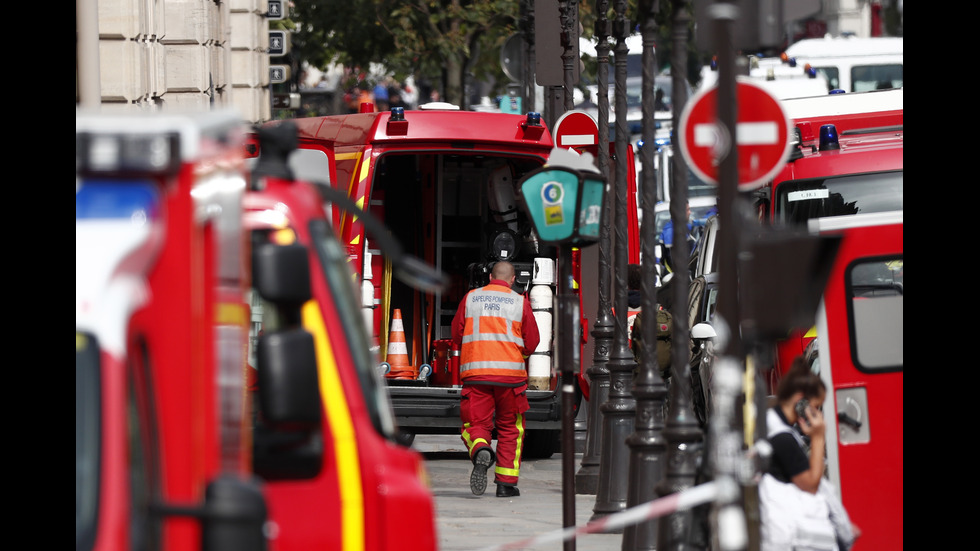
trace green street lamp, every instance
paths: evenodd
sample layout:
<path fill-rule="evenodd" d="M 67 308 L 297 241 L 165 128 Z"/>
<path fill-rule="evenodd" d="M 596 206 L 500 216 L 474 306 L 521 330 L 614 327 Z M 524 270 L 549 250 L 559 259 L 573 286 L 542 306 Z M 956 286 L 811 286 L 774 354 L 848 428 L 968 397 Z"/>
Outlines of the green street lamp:
<path fill-rule="evenodd" d="M 574 368 L 580 365 L 580 350 L 576 340 L 581 333 L 579 303 L 575 295 L 572 267 L 572 248 L 590 245 L 598 241 L 607 186 L 605 176 L 594 167 L 591 153 L 580 155 L 565 149 L 555 148 L 550 155 L 548 164 L 528 174 L 519 185 L 524 207 L 541 241 L 559 247 L 559 273 L 558 302 L 559 324 L 559 351 L 561 361 L 562 422 L 563 527 L 575 527 L 574 428 L 574 387 L 571 383 L 576 374 Z M 574 541 L 568 541 L 565 547 L 569 551 L 574 550 Z"/>
<path fill-rule="evenodd" d="M 603 201 L 606 190 L 605 177 L 597 171 L 592 172 L 568 166 L 549 164 L 528 174 L 520 185 L 525 207 L 540 240 L 548 244 L 580 246 L 593 244 L 598 241 Z"/>

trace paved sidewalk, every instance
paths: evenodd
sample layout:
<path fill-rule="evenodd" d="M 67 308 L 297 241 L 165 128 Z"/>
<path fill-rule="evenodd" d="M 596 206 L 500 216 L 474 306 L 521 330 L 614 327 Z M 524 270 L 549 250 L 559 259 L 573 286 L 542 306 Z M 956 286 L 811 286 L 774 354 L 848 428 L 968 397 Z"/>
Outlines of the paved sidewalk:
<path fill-rule="evenodd" d="M 496 498 L 491 469 L 486 493 L 481 496 L 473 495 L 469 487 L 469 478 L 472 465 L 458 436 L 417 435 L 413 447 L 424 454 L 432 491 L 436 501 L 439 551 L 472 551 L 491 546 L 506 544 L 562 529 L 562 462 L 560 452 L 545 460 L 526 460 L 522 463 L 519 487 L 522 495 L 514 498 Z M 621 548 L 622 538 L 621 534 L 589 534 L 576 539 L 576 551 L 613 551 Z M 582 527 L 592 518 L 595 495 L 576 495 L 576 526 Z M 560 550 L 564 547 L 561 541 L 523 548 L 537 550 Z M 576 454 L 575 472 L 581 467 L 581 454 Z"/>

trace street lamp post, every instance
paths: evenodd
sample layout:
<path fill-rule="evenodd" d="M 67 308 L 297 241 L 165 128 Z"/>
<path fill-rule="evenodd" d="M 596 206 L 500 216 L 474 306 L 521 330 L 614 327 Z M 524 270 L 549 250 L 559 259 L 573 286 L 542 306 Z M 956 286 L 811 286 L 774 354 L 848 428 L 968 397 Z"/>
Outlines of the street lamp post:
<path fill-rule="evenodd" d="M 629 459 L 626 439 L 633 430 L 635 403 L 629 392 L 633 371 L 636 365 L 627 342 L 627 299 L 626 276 L 628 269 L 627 228 L 627 148 L 629 144 L 626 97 L 626 69 L 628 48 L 625 42 L 631 28 L 626 16 L 627 0 L 617 0 L 613 34 L 617 40 L 615 48 L 616 78 L 615 103 L 618 115 L 616 119 L 616 168 L 615 205 L 616 211 L 615 240 L 615 322 L 614 345 L 607 365 L 610 372 L 610 388 L 608 401 L 600 407 L 603 417 L 603 437 L 601 454 L 599 483 L 594 511 L 594 519 L 625 510 L 628 479 L 620 474 L 627 472 Z"/>
<path fill-rule="evenodd" d="M 655 111 L 654 88 L 657 66 L 654 47 L 655 43 L 656 23 L 654 16 L 657 0 L 641 0 L 640 7 L 643 46 L 642 57 L 642 95 L 641 100 L 643 142 L 652 146 L 641 148 L 643 166 L 641 182 L 643 219 L 641 240 L 643 261 L 641 265 L 642 314 L 645 320 L 639 327 L 641 341 L 647 344 L 633 383 L 632 393 L 636 401 L 635 430 L 627 440 L 630 451 L 628 508 L 654 500 L 656 496 L 655 489 L 663 477 L 665 444 L 662 432 L 664 425 L 664 405 L 667 389 L 661 376 L 656 353 L 657 314 L 658 308 L 655 267 L 656 225 L 654 207 L 657 200 L 656 181 L 653 172 L 653 146 L 655 139 Z M 658 522 L 650 520 L 625 527 L 622 547 L 624 551 L 654 551 L 657 547 Z"/>
<path fill-rule="evenodd" d="M 691 488 L 696 482 L 699 455 L 703 449 L 703 432 L 693 411 L 691 396 L 690 349 L 686 346 L 673 346 L 671 352 L 672 379 L 670 388 L 669 409 L 664 435 L 667 441 L 666 461 L 668 468 L 665 477 L 657 487 L 658 494 L 664 496 Z M 685 0 L 674 0 L 673 19 L 673 48 L 672 63 L 674 128 L 679 128 L 680 113 L 687 100 L 686 94 L 687 52 L 686 47 L 690 17 Z M 678 269 L 687 266 L 690 249 L 687 239 L 687 171 L 682 155 L 674 155 L 671 188 L 671 213 L 674 231 L 672 256 Z M 696 543 L 689 540 L 695 519 L 693 511 L 687 510 L 660 519 L 658 549 L 682 550 L 689 549 Z M 673 320 L 673 343 L 690 343 L 690 329 L 687 315 L 674 315 Z M 689 286 L 688 277 L 675 277 L 673 304 L 687 304 Z"/>
<path fill-rule="evenodd" d="M 586 440 L 581 467 L 576 476 L 576 490 L 578 494 L 595 495 L 597 491 L 600 466 L 600 450 L 602 445 L 603 423 L 600 407 L 608 400 L 610 381 L 610 376 L 607 364 L 614 332 L 610 298 L 611 270 L 610 249 L 611 202 L 606 197 L 598 244 L 598 309 L 592 333 L 594 340 L 593 364 L 586 372 L 590 381 Z M 609 130 L 608 125 L 609 103 L 608 99 L 609 21 L 606 15 L 609 0 L 597 0 L 596 5 L 596 19 L 594 33 L 597 40 L 598 82 L 598 121 L 598 166 L 600 174 L 609 175 Z"/>
<path fill-rule="evenodd" d="M 574 289 L 571 258 L 573 247 L 593 244 L 598 238 L 607 186 L 604 176 L 597 171 L 590 153 L 580 157 L 563 149 L 557 148 L 552 151 L 547 165 L 530 173 L 522 180 L 520 187 L 524 206 L 541 241 L 559 246 L 559 329 L 560 338 L 562 419 L 563 491 L 563 528 L 575 528 L 574 455 L 574 438 L 567 437 L 574 432 L 574 413 L 573 402 L 575 390 L 572 382 L 580 362 L 578 343 L 580 312 Z M 564 551 L 575 551 L 574 538 L 564 541 Z"/>

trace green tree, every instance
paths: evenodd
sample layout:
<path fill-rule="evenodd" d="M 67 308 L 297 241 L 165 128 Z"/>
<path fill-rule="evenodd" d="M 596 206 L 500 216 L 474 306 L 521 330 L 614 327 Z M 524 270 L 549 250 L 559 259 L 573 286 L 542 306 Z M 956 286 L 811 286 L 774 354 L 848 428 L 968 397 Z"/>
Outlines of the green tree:
<path fill-rule="evenodd" d="M 399 78 L 411 75 L 437 83 L 446 100 L 467 108 L 464 91 L 467 75 L 482 81 L 505 82 L 499 65 L 499 52 L 506 39 L 521 28 L 522 5 L 531 7 L 533 0 L 294 0 L 291 16 L 293 25 L 292 54 L 296 60 L 301 60 L 323 70 L 332 62 L 366 70 L 371 62 L 381 63 Z M 669 64 L 671 11 L 676 3 L 670 0 L 659 0 L 656 20 L 660 30 L 657 45 L 658 66 L 663 69 Z M 577 1 L 572 3 L 577 7 L 583 36 L 591 36 L 594 28 L 596 1 Z M 637 0 L 628 0 L 627 16 L 634 27 L 638 24 Z M 586 77 L 594 79 L 594 66 L 587 65 Z M 608 17 L 614 19 L 614 1 L 610 1 Z"/>
<path fill-rule="evenodd" d="M 293 38 L 293 46 L 299 58 L 322 69 L 330 63 L 340 63 L 346 66 L 366 68 L 372 62 L 380 63 L 397 75 L 412 74 L 441 82 L 446 101 L 465 106 L 463 88 L 467 72 L 479 77 L 499 74 L 499 47 L 516 28 L 519 16 L 519 0 L 325 0 L 295 0 L 292 18 L 296 21 L 296 33 Z"/>

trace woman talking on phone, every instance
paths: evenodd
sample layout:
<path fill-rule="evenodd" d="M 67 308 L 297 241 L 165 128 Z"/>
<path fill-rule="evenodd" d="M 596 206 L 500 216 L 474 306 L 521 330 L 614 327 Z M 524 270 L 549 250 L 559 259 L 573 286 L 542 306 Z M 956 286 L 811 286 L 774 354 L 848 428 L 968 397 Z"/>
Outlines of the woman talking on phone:
<path fill-rule="evenodd" d="M 780 482 L 795 484 L 799 489 L 812 494 L 817 493 L 825 465 L 825 425 L 821 408 L 826 397 L 826 388 L 819 376 L 811 371 L 802 358 L 798 357 L 789 371 L 782 380 L 777 390 L 777 405 L 768 411 L 766 420 L 773 452 L 768 472 Z M 809 451 L 805 442 L 793 428 L 794 424 L 809 440 Z"/>
<path fill-rule="evenodd" d="M 780 383 L 776 394 L 777 404 L 767 412 L 768 441 L 773 449 L 768 469 L 759 486 L 762 521 L 762 549 L 799 549 L 832 550 L 849 549 L 856 537 L 836 492 L 825 477 L 825 426 L 822 409 L 827 393 L 824 383 L 799 356 Z"/>

